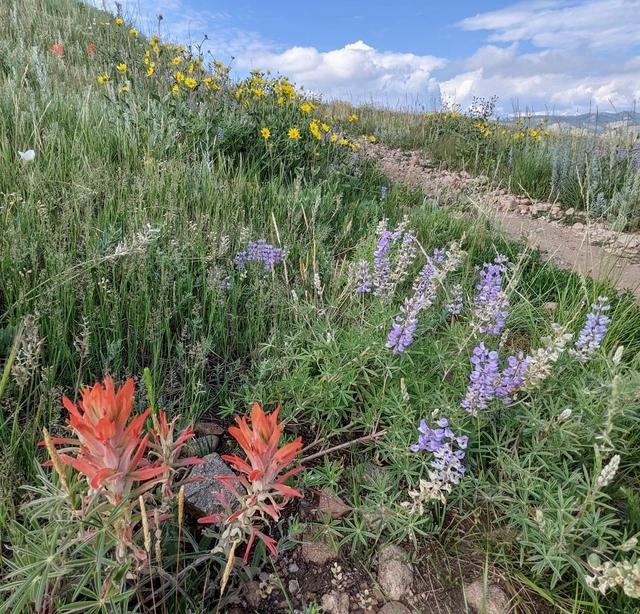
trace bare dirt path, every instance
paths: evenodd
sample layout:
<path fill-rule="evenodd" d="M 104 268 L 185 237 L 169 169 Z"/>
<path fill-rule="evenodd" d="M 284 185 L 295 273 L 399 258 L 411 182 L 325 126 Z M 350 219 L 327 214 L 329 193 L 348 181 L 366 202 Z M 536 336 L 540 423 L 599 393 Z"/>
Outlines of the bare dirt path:
<path fill-rule="evenodd" d="M 629 290 L 640 300 L 640 234 L 614 232 L 604 222 L 588 220 L 582 213 L 569 209 L 565 211 L 554 203 L 536 201 L 510 194 L 505 190 L 490 187 L 487 177 L 474 177 L 464 172 L 452 172 L 436 168 L 416 152 L 407 152 L 388 148 L 380 144 L 362 143 L 366 154 L 374 158 L 383 172 L 390 178 L 422 189 L 426 195 L 437 197 L 442 203 L 459 202 L 488 217 L 496 227 L 501 229 L 511 238 L 524 241 L 532 247 L 539 249 L 544 259 L 551 261 L 560 267 L 609 282 L 620 291 Z"/>

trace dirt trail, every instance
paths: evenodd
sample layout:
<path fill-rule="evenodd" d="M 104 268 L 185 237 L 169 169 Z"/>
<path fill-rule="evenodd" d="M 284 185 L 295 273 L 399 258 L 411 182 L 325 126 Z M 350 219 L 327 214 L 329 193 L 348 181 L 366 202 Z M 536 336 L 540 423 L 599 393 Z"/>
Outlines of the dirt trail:
<path fill-rule="evenodd" d="M 554 203 L 536 201 L 510 194 L 505 190 L 490 188 L 487 177 L 474 177 L 464 172 L 452 172 L 436 168 L 427 160 L 421 159 L 419 152 L 404 152 L 376 144 L 362 143 L 366 153 L 375 159 L 383 172 L 390 178 L 422 189 L 426 195 L 438 197 L 442 203 L 459 202 L 487 217 L 513 239 L 525 241 L 529 245 L 540 250 L 543 257 L 561 267 L 601 280 L 608 281 L 619 290 L 630 290 L 640 302 L 640 234 L 614 232 L 605 223 L 589 221 L 583 214 L 572 209 L 564 210 Z"/>

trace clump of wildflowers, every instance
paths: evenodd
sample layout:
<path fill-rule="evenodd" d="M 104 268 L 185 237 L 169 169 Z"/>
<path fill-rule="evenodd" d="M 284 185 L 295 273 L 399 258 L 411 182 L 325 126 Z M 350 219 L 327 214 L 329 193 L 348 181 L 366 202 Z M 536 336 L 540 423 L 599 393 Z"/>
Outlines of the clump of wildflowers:
<path fill-rule="evenodd" d="M 282 263 L 284 259 L 284 255 L 283 250 L 268 243 L 263 238 L 256 241 L 249 241 L 247 249 L 236 254 L 235 263 L 239 270 L 244 270 L 248 262 L 259 263 L 263 265 L 265 272 L 269 273 L 273 271 L 276 264 Z"/>
<path fill-rule="evenodd" d="M 477 293 L 473 300 L 473 310 L 472 329 L 477 332 L 494 336 L 499 335 L 504 327 L 508 313 L 509 303 L 507 295 L 503 288 L 503 276 L 507 269 L 506 264 L 507 260 L 505 256 L 500 255 L 495 258 L 493 263 L 485 263 L 479 272 L 480 280 L 476 287 Z"/>
<path fill-rule="evenodd" d="M 462 462 L 464 458 L 468 440 L 468 436 L 456 436 L 450 428 L 448 419 L 444 417 L 438 420 L 435 428 L 431 428 L 425 420 L 421 420 L 419 428 L 420 435 L 417 443 L 410 446 L 413 452 L 426 451 L 432 453 L 433 457 L 430 463 L 429 480 L 420 480 L 420 491 L 410 491 L 409 494 L 413 501 L 403 505 L 410 508 L 410 513 L 423 512 L 423 505 L 430 500 L 438 500 L 445 504 L 446 500 L 445 494 L 451 493 L 452 485 L 458 484 L 466 470 Z"/>
<path fill-rule="evenodd" d="M 618 562 L 606 561 L 602 564 L 596 555 L 591 564 L 591 568 L 594 574 L 593 576 L 587 576 L 586 581 L 589 586 L 597 590 L 603 595 L 613 588 L 621 588 L 627 596 L 638 599 L 640 596 L 640 559 L 636 559 L 635 561 L 625 560 Z"/>
<path fill-rule="evenodd" d="M 596 303 L 591 304 L 592 311 L 587 314 L 585 323 L 576 340 L 575 346 L 571 353 L 577 360 L 583 363 L 588 362 L 592 355 L 599 347 L 607 331 L 611 319 L 605 313 L 610 310 L 609 298 L 601 296 Z"/>
<path fill-rule="evenodd" d="M 435 302 L 438 287 L 449 273 L 457 268 L 462 260 L 463 254 L 457 243 L 453 243 L 448 250 L 442 249 L 437 249 L 427 258 L 427 262 L 419 273 L 414 282 L 412 294 L 406 298 L 400 310 L 400 314 L 395 318 L 392 328 L 388 336 L 386 347 L 390 349 L 395 353 L 402 353 L 407 347 L 413 343 L 413 338 L 417 325 L 419 312 L 428 308 Z"/>
<path fill-rule="evenodd" d="M 499 359 L 498 352 L 490 350 L 481 342 L 472 352 L 471 362 L 474 367 L 470 375 L 470 379 L 464 399 L 461 402 L 461 407 L 473 416 L 477 415 L 478 411 L 487 409 L 489 403 L 496 395 L 496 386 L 498 385 L 499 367 Z"/>

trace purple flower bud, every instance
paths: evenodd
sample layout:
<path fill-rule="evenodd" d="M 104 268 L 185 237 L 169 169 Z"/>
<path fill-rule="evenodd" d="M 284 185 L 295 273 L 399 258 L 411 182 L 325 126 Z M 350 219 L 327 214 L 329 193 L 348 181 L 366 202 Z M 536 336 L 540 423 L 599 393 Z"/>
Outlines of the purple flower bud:
<path fill-rule="evenodd" d="M 572 355 L 582 363 L 586 363 L 600 346 L 609 326 L 610 319 L 605 313 L 610 310 L 609 298 L 601 296 L 596 303 L 592 304 L 592 311 L 587 314 L 585 324 L 580 332 L 573 351 Z"/>
<path fill-rule="evenodd" d="M 283 262 L 284 257 L 283 250 L 267 243 L 265 239 L 261 239 L 256 241 L 249 241 L 248 246 L 246 250 L 238 253 L 235 258 L 235 264 L 239 270 L 243 270 L 249 262 L 254 262 L 263 264 L 265 272 L 269 272 L 273 271 L 275 265 Z"/>

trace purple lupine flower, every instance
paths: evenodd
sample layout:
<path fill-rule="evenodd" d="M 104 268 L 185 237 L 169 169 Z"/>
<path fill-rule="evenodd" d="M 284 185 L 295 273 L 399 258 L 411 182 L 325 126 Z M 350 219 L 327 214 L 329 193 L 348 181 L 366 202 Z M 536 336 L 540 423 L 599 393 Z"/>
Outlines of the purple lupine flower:
<path fill-rule="evenodd" d="M 424 419 L 420 421 L 418 442 L 409 447 L 413 452 L 424 451 L 433 453 L 433 458 L 430 463 L 432 469 L 429 473 L 432 484 L 439 493 L 446 492 L 451 492 L 451 485 L 459 482 L 466 470 L 462 462 L 464 458 L 468 440 L 468 436 L 456 436 L 451 429 L 447 418 L 439 418 L 436 428 L 431 428 Z"/>
<path fill-rule="evenodd" d="M 585 323 L 571 352 L 573 356 L 583 363 L 587 362 L 599 347 L 607 331 L 610 322 L 610 318 L 605 313 L 610 310 L 610 306 L 608 297 L 601 296 L 596 303 L 591 305 L 592 311 L 587 314 Z"/>
<path fill-rule="evenodd" d="M 509 304 L 507 294 L 502 288 L 503 276 L 507 269 L 505 265 L 506 257 L 498 255 L 492 263 L 485 263 L 479 273 L 480 281 L 476 286 L 477 293 L 473 300 L 474 306 L 472 328 L 484 334 L 493 335 L 499 335 L 504 327 L 508 312 Z"/>
<path fill-rule="evenodd" d="M 224 139 L 225 131 L 223 127 L 221 126 L 219 126 L 216 131 L 216 137 L 218 141 L 222 141 Z"/>
<path fill-rule="evenodd" d="M 416 279 L 412 295 L 406 299 L 400 310 L 400 314 L 395 318 L 392 328 L 388 336 L 386 347 L 392 349 L 394 353 L 402 353 L 413 341 L 413 335 L 417 327 L 417 316 L 423 308 L 433 303 L 436 294 L 435 277 L 438 269 L 430 260 L 423 268 Z"/>
<path fill-rule="evenodd" d="M 469 378 L 470 381 L 468 385 L 465 397 L 461 402 L 461 407 L 472 415 L 477 415 L 478 410 L 483 410 L 487 408 L 490 401 L 495 397 L 499 368 L 498 361 L 499 359 L 497 351 L 491 351 L 481 342 L 472 352 L 471 362 L 474 367 Z"/>
<path fill-rule="evenodd" d="M 377 229 L 378 239 L 374 252 L 374 263 L 373 282 L 376 295 L 384 295 L 388 294 L 391 283 L 391 271 L 390 254 L 392 243 L 394 240 L 394 233 L 387 228 L 387 219 L 380 222 Z"/>
<path fill-rule="evenodd" d="M 370 292 L 372 288 L 371 270 L 369 264 L 366 260 L 360 260 L 354 270 L 354 283 L 356 287 L 356 292 L 359 294 L 364 294 Z"/>
<path fill-rule="evenodd" d="M 283 250 L 279 248 L 267 243 L 265 239 L 260 239 L 256 241 L 249 241 L 247 249 L 241 252 L 238 252 L 235 258 L 235 264 L 239 270 L 243 270 L 246 266 L 248 262 L 254 262 L 263 264 L 265 272 L 272 272 L 275 265 L 283 262 L 284 256 Z"/>
<path fill-rule="evenodd" d="M 386 198 L 389 188 L 386 186 L 381 186 L 380 189 L 380 195 L 382 199 Z"/>
<path fill-rule="evenodd" d="M 527 371 L 531 358 L 519 352 L 517 356 L 509 356 L 507 360 L 508 366 L 500 373 L 495 390 L 495 396 L 502 399 L 506 405 L 512 404 L 513 396 L 524 384 Z"/>
<path fill-rule="evenodd" d="M 451 296 L 449 301 L 446 305 L 447 313 L 451 316 L 455 316 L 459 315 L 462 311 L 463 307 L 463 297 L 462 286 L 459 284 L 455 284 L 452 288 L 451 292 Z"/>

